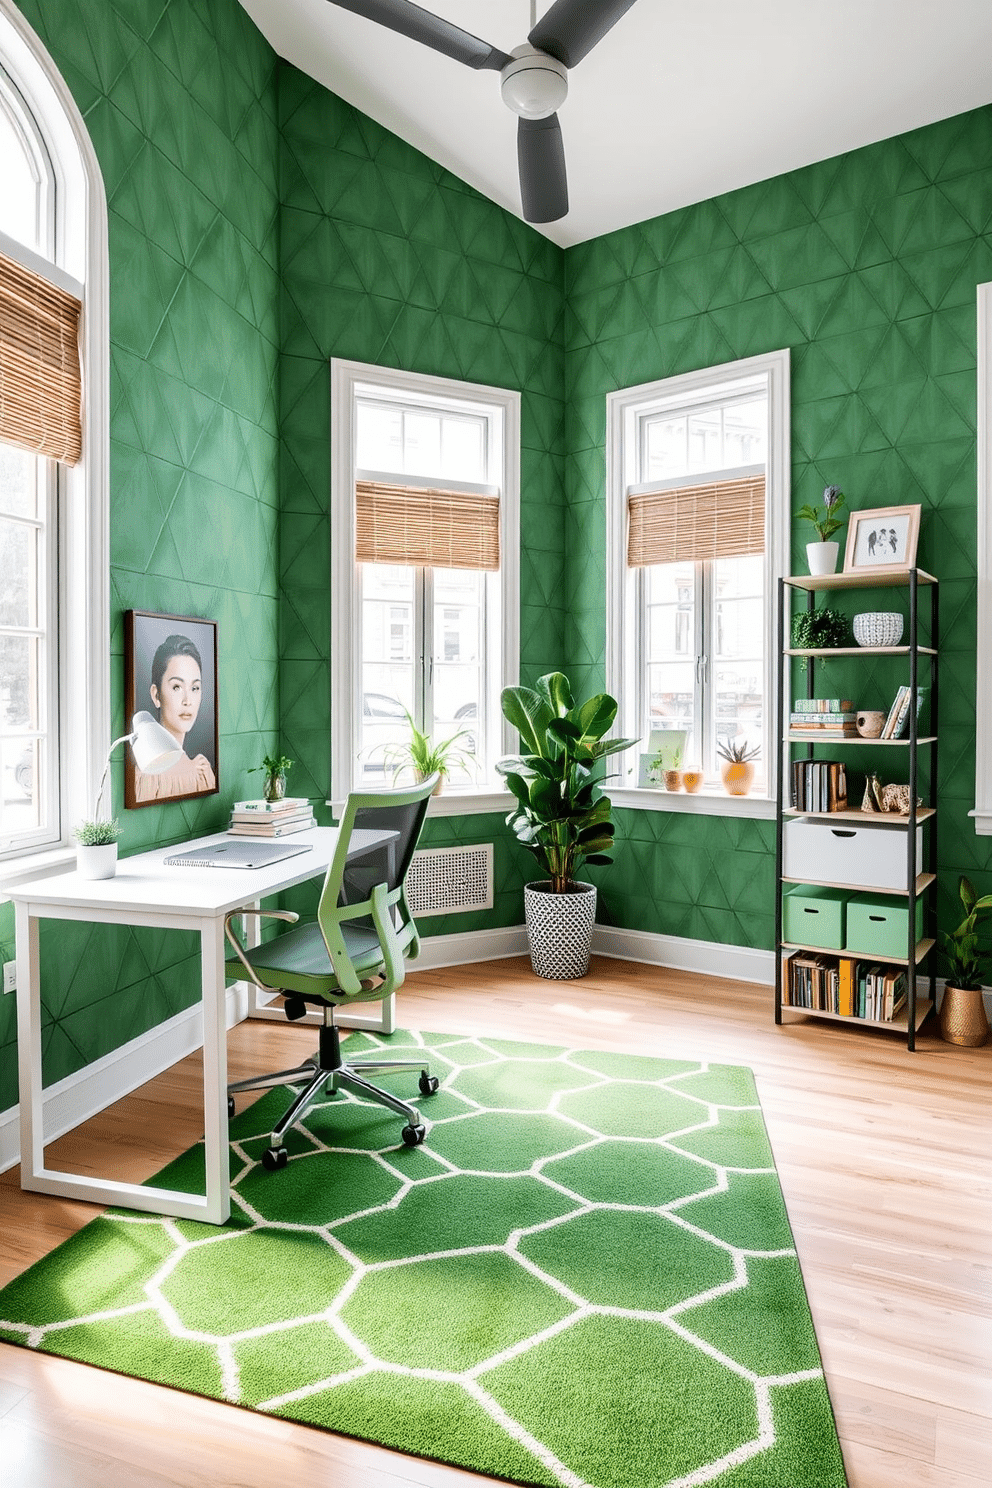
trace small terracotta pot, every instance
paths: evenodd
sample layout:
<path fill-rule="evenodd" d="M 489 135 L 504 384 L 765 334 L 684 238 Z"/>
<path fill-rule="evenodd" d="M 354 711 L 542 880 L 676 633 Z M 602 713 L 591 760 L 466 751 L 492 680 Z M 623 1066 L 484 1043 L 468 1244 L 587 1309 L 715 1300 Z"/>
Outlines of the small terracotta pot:
<path fill-rule="evenodd" d="M 687 771 L 683 773 L 683 781 L 684 789 L 689 793 L 696 793 L 701 787 L 704 779 L 703 772 L 699 771 Z"/>
<path fill-rule="evenodd" d="M 724 788 L 728 794 L 736 796 L 746 796 L 749 792 L 754 779 L 755 769 L 754 764 L 750 762 L 738 762 L 724 761 L 721 766 L 721 778 Z"/>
<path fill-rule="evenodd" d="M 683 785 L 683 773 L 679 770 L 666 770 L 663 777 L 666 790 L 675 792 L 681 789 Z"/>

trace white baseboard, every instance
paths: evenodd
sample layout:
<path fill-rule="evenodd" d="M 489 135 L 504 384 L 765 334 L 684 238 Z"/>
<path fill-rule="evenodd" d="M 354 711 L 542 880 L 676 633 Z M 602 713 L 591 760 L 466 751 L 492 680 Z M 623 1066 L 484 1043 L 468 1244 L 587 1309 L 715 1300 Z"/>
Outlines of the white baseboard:
<path fill-rule="evenodd" d="M 597 924 L 594 929 L 592 949 L 594 953 L 686 971 L 773 986 L 775 978 L 775 952 L 607 926 Z"/>
<path fill-rule="evenodd" d="M 67 1132 L 203 1046 L 200 1003 L 195 1005 L 45 1090 L 43 1122 L 47 1141 Z M 18 1106 L 0 1113 L 0 1173 L 20 1161 Z M 227 989 L 227 1027 L 232 1027 L 247 1015 L 246 985 L 238 982 Z"/>
<path fill-rule="evenodd" d="M 448 935 L 422 938 L 420 955 L 409 967 L 409 974 L 414 975 L 418 971 L 512 957 L 529 953 L 525 925 L 510 927 L 464 932 Z"/>

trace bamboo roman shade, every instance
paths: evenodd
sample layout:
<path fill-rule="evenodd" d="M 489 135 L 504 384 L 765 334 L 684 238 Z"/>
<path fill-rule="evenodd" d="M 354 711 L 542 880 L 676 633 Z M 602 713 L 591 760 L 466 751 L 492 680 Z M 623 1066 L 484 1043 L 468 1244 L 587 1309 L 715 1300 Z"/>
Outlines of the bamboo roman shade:
<path fill-rule="evenodd" d="M 360 480 L 356 482 L 356 558 L 360 562 L 496 571 L 499 567 L 499 497 L 494 495 L 425 488 Z"/>
<path fill-rule="evenodd" d="M 627 563 L 630 567 L 684 561 L 696 561 L 764 552 L 765 480 L 763 473 L 739 478 L 629 494 L 628 499 L 629 522 Z"/>
<path fill-rule="evenodd" d="M 81 304 L 77 298 L 12 259 L 0 254 L 0 441 L 71 464 L 77 463 L 81 453 L 81 377 L 78 338 Z"/>

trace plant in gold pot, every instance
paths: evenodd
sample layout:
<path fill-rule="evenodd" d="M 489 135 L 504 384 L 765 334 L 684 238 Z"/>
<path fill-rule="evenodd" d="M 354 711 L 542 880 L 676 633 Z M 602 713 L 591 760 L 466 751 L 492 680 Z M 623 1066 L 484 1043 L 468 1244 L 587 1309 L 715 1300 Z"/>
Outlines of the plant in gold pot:
<path fill-rule="evenodd" d="M 749 747 L 746 740 L 741 741 L 728 739 L 717 743 L 717 752 L 723 762 L 721 766 L 721 777 L 724 787 L 729 795 L 744 796 L 749 793 L 754 778 L 755 768 L 752 762 L 760 753 L 759 746 Z"/>
<path fill-rule="evenodd" d="M 599 694 L 576 706 L 567 677 L 556 671 L 540 678 L 535 688 L 516 686 L 504 689 L 501 700 L 504 716 L 519 733 L 523 753 L 502 759 L 497 767 L 517 802 L 505 820 L 548 877 L 525 887 L 525 912 L 533 968 L 538 975 L 551 979 L 574 979 L 587 973 L 595 911 L 596 887 L 575 877 L 582 863 L 609 864 L 614 835 L 610 799 L 600 792 L 600 762 L 631 747 L 637 740 L 606 736 L 616 717 L 618 703 L 607 694 Z"/>
<path fill-rule="evenodd" d="M 965 918 L 954 930 L 942 933 L 943 952 L 947 973 L 944 995 L 940 1012 L 941 1035 L 945 1040 L 962 1046 L 977 1047 L 985 1044 L 989 1038 L 990 1026 L 983 1002 L 982 979 L 990 959 L 990 949 L 981 945 L 978 923 L 981 916 L 992 909 L 992 894 L 979 897 L 970 880 L 963 874 L 959 881 L 959 896 L 965 911 Z"/>

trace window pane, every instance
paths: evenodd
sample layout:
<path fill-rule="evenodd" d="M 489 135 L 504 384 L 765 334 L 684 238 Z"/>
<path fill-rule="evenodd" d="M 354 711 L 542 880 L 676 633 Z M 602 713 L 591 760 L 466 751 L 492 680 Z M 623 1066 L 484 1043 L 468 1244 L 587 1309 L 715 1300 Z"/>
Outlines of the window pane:
<path fill-rule="evenodd" d="M 36 729 L 41 726 L 39 720 L 40 701 L 37 684 L 40 673 L 40 640 L 22 636 L 0 635 L 0 727 L 3 731 Z"/>
<path fill-rule="evenodd" d="M 722 452 L 722 428 L 721 409 L 717 409 L 693 414 L 688 418 L 687 441 L 687 470 L 691 472 L 702 472 L 716 469 L 723 465 Z"/>
<path fill-rule="evenodd" d="M 767 440 L 767 408 L 765 399 L 757 399 L 752 401 L 728 406 L 724 411 L 724 443 L 723 464 L 729 467 L 762 463 L 766 460 Z"/>
<path fill-rule="evenodd" d="M 479 572 L 435 569 L 434 574 L 434 736 L 438 739 L 450 737 L 463 729 L 465 735 L 459 742 L 459 750 L 474 756 L 480 748 L 483 693 L 482 659 L 483 655 L 484 576 Z M 451 780 L 456 781 L 471 779 L 471 772 L 463 768 L 452 771 Z"/>
<path fill-rule="evenodd" d="M 0 625 L 35 629 L 38 625 L 38 555 L 40 532 L 35 526 L 0 519 Z"/>
<path fill-rule="evenodd" d="M 426 476 L 437 476 L 441 469 L 441 421 L 439 416 L 431 413 L 409 413 L 404 414 L 404 473 Z"/>
<path fill-rule="evenodd" d="M 7 445 L 0 445 L 0 513 L 32 518 L 38 516 L 38 457 L 26 451 L 19 450 Z"/>
<path fill-rule="evenodd" d="M 442 423 L 442 457 L 441 475 L 448 479 L 482 483 L 486 482 L 486 425 L 482 419 L 445 417 Z"/>
<path fill-rule="evenodd" d="M 8 738 L 0 740 L 0 834 L 6 835 L 35 830 L 42 825 L 40 797 L 42 775 L 37 763 L 43 741 Z"/>
<path fill-rule="evenodd" d="M 763 556 L 751 556 L 720 560 L 714 563 L 715 621 L 714 672 L 715 726 L 718 739 L 734 739 L 752 746 L 760 745 L 763 736 L 764 638 Z"/>
<path fill-rule="evenodd" d="M 645 433 L 644 469 L 641 474 L 641 480 L 659 480 L 675 474 L 680 474 L 686 469 L 686 418 L 682 417 L 654 419 L 646 422 Z"/>
<path fill-rule="evenodd" d="M 382 405 L 359 403 L 357 407 L 356 429 L 357 437 L 356 446 L 358 467 L 380 471 L 403 470 L 402 414 L 400 409 Z"/>
<path fill-rule="evenodd" d="M 13 107 L 5 98 L 0 86 L 0 227 L 17 241 L 48 254 L 47 233 L 43 233 L 42 189 L 40 176 L 25 140 Z"/>
<path fill-rule="evenodd" d="M 414 679 L 415 632 L 414 611 L 414 569 L 407 567 L 371 564 L 362 566 L 362 713 L 360 729 L 360 752 L 365 780 L 381 781 L 392 775 L 388 748 L 410 737 L 406 714 L 415 714 Z"/>

